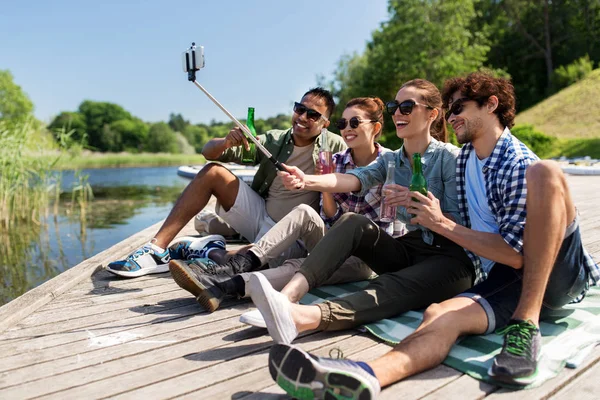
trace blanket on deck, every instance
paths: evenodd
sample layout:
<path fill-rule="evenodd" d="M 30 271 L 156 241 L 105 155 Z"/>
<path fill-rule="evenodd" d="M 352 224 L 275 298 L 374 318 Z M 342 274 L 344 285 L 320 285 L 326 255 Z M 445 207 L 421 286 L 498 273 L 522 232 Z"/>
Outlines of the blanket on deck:
<path fill-rule="evenodd" d="M 557 375 L 564 367 L 576 368 L 600 341 L 600 287 L 591 287 L 586 297 L 581 303 L 568 305 L 556 312 L 555 316 L 540 323 L 543 348 L 538 368 L 538 376 L 535 382 L 527 387 L 534 387 Z M 444 364 L 478 379 L 498 385 L 502 385 L 491 379 L 487 373 L 494 356 L 500 352 L 504 337 L 494 334 L 466 337 L 454 345 Z M 408 312 L 393 318 L 381 320 L 364 326 L 367 331 L 390 344 L 397 344 L 414 331 L 421 322 L 423 314 L 422 310 Z M 313 290 L 300 300 L 302 304 L 315 304 L 334 297 L 343 297 L 367 286 L 365 281 L 333 286 L 325 286 Z"/>

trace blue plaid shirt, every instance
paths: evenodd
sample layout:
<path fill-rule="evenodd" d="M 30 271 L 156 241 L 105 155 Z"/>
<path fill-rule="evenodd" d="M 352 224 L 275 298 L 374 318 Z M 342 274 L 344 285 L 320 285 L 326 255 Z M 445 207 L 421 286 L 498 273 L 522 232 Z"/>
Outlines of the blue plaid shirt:
<path fill-rule="evenodd" d="M 389 229 L 392 223 L 385 223 L 380 221 L 380 210 L 383 184 L 379 184 L 369 189 L 364 195 L 358 195 L 354 193 L 332 193 L 334 199 L 337 204 L 338 208 L 335 215 L 330 218 L 325 215 L 322 208 L 322 198 L 321 201 L 321 216 L 326 223 L 331 227 L 345 212 L 353 212 L 359 214 L 364 215 L 380 226 L 384 230 Z M 334 167 L 334 172 L 339 173 L 345 173 L 357 167 L 352 158 L 351 149 L 347 149 L 337 153 L 332 156 L 332 163 Z M 376 143 L 375 143 L 378 153 L 376 160 L 383 154 L 392 151 Z"/>
<path fill-rule="evenodd" d="M 527 191 L 525 175 L 528 166 L 539 159 L 531 150 L 510 133 L 510 129 L 506 128 L 499 139 L 492 153 L 488 158 L 483 168 L 486 183 L 487 201 L 491 212 L 496 216 L 499 232 L 503 238 L 515 251 L 522 253 L 523 247 L 523 236 L 526 219 L 526 201 Z M 457 160 L 456 170 L 457 191 L 460 213 L 466 227 L 470 228 L 470 224 L 465 185 L 465 176 L 467 161 L 473 148 L 472 144 L 468 143 L 462 147 Z M 591 278 L 595 284 L 600 280 L 600 269 L 584 248 L 585 266 Z M 467 253 L 475 265 L 476 277 L 475 283 L 479 283 L 487 277 L 481 266 L 481 262 L 478 256 L 467 250 Z"/>

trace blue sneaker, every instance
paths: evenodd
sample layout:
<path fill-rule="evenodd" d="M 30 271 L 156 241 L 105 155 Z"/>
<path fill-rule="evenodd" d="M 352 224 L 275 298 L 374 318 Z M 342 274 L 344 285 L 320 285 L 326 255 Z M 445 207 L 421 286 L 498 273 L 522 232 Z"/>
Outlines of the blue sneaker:
<path fill-rule="evenodd" d="M 194 237 L 186 236 L 179 238 L 168 248 L 171 259 L 180 260 L 191 260 L 197 258 L 207 258 L 211 250 L 218 249 L 226 250 L 226 241 L 224 237 L 220 235 L 208 235 L 210 236 L 198 237 Z"/>
<path fill-rule="evenodd" d="M 164 273 L 170 271 L 168 266 L 170 259 L 169 249 L 163 249 L 151 243 L 147 243 L 133 252 L 123 260 L 118 260 L 107 265 L 107 270 L 116 275 L 128 278 L 138 277 L 150 274 Z"/>
<path fill-rule="evenodd" d="M 286 344 L 276 344 L 271 347 L 269 355 L 269 371 L 275 382 L 291 396 L 297 399 L 345 399 L 366 400 L 375 399 L 380 393 L 380 384 L 376 377 L 365 369 L 361 364 L 350 360 L 323 358 L 312 355 L 297 347 Z"/>

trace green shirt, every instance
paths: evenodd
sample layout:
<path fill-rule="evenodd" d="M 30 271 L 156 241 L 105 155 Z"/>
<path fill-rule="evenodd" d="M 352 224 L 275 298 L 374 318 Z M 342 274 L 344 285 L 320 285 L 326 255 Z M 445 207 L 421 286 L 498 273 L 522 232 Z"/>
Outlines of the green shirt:
<path fill-rule="evenodd" d="M 294 150 L 294 143 L 292 139 L 292 128 L 285 130 L 271 130 L 263 134 L 257 136 L 261 144 L 280 162 L 285 163 Z M 269 188 L 277 174 L 277 170 L 270 160 L 267 158 L 257 148 L 256 155 L 256 161 L 251 165 L 260 165 L 252 183 L 251 188 L 259 194 L 263 198 L 267 196 Z M 218 157 L 216 161 L 227 162 L 232 162 L 241 164 L 243 146 L 238 146 L 229 148 Z M 331 132 L 328 132 L 329 149 L 334 153 L 347 149 L 347 147 L 341 136 Z M 316 166 L 318 160 L 318 154 L 321 142 L 320 134 L 315 141 L 313 152 L 313 160 Z"/>

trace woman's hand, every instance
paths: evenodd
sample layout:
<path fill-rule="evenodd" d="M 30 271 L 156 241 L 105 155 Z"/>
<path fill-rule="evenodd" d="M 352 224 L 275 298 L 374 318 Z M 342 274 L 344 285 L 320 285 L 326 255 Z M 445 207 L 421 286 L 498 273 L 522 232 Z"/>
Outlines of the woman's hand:
<path fill-rule="evenodd" d="M 278 171 L 278 175 L 282 178 L 282 183 L 286 189 L 293 191 L 303 189 L 305 186 L 305 174 L 298 168 L 294 166 L 288 166 L 282 163 L 282 165 L 286 168 L 287 172 L 282 171 Z"/>
<path fill-rule="evenodd" d="M 407 207 L 409 200 L 410 202 L 409 190 L 407 187 L 396 184 L 389 184 L 384 186 L 382 193 L 385 199 L 385 204 L 392 206 L 400 206 Z"/>
<path fill-rule="evenodd" d="M 320 160 L 315 164 L 315 168 L 314 175 L 322 175 L 323 173 L 323 166 L 321 164 Z"/>

